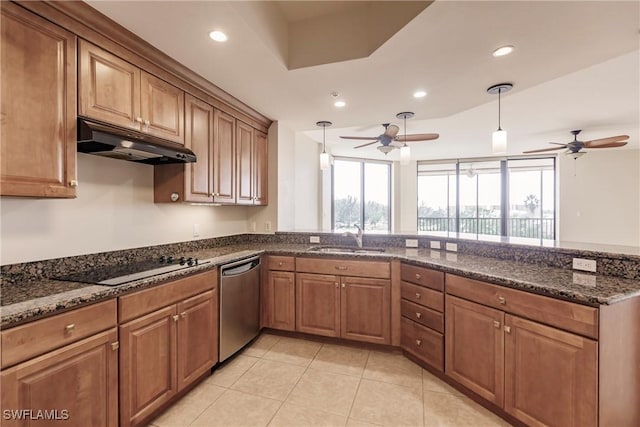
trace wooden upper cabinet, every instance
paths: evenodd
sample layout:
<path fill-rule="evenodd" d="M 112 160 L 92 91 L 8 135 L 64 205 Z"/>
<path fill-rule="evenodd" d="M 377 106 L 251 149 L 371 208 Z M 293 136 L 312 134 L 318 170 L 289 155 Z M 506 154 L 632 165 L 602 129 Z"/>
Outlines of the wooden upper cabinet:
<path fill-rule="evenodd" d="M 253 156 L 254 160 L 253 177 L 254 201 L 254 205 L 267 205 L 268 201 L 268 192 L 267 188 L 268 182 L 268 144 L 267 135 L 261 132 L 256 130 L 254 134 Z"/>
<path fill-rule="evenodd" d="M 190 202 L 211 202 L 213 195 L 213 145 L 213 131 L 214 109 L 209 105 L 187 94 L 185 102 L 186 114 L 185 146 L 190 149 L 196 154 L 197 162 L 184 165 L 185 179 L 185 189 L 184 200 Z"/>
<path fill-rule="evenodd" d="M 143 131 L 148 133 L 183 145 L 185 140 L 184 131 L 184 92 L 172 85 L 145 72 L 141 72 L 141 113 L 143 120 Z"/>
<path fill-rule="evenodd" d="M 597 358 L 598 350 L 596 341 L 506 314 L 505 325 L 505 410 L 528 425 L 535 426 L 549 426 L 586 427 L 597 425 L 597 395 L 598 389 Z"/>
<path fill-rule="evenodd" d="M 254 191 L 253 187 L 254 183 L 254 129 L 250 126 L 240 121 L 237 121 L 236 130 L 237 170 L 237 204 L 254 205 Z"/>
<path fill-rule="evenodd" d="M 182 145 L 185 141 L 184 128 L 184 91 L 139 69 L 130 63 L 88 42 L 81 39 L 79 53 L 80 58 L 79 75 L 79 115 L 120 126 L 151 134 Z"/>
<path fill-rule="evenodd" d="M 140 100 L 140 86 L 141 72 L 139 68 L 81 39 L 79 45 L 80 68 L 79 77 L 79 115 L 137 130 L 140 130 L 141 123 Z"/>
<path fill-rule="evenodd" d="M 213 165 L 213 199 L 215 203 L 236 204 L 236 120 L 233 116 L 216 109 L 214 113 Z"/>
<path fill-rule="evenodd" d="M 341 337 L 344 338 L 381 344 L 390 344 L 390 280 L 349 277 L 341 277 Z"/>
<path fill-rule="evenodd" d="M 75 197 L 76 191 L 76 39 L 74 35 L 12 3 L 2 1 L 1 6 L 1 81 L 2 93 L 0 111 L 1 134 L 0 155 L 0 195 L 8 196 L 57 197 Z"/>

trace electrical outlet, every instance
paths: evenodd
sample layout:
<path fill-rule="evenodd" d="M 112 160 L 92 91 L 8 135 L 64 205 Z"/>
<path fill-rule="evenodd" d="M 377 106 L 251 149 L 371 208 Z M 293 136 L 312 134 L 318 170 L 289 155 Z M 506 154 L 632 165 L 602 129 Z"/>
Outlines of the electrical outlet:
<path fill-rule="evenodd" d="M 573 269 L 587 271 L 592 272 L 596 272 L 597 270 L 597 264 L 596 260 L 592 260 L 579 258 L 573 258 Z"/>
<path fill-rule="evenodd" d="M 457 252 L 457 244 L 455 243 L 451 243 L 447 242 L 446 245 L 446 250 L 449 251 L 453 252 Z"/>
<path fill-rule="evenodd" d="M 595 287 L 596 285 L 596 276 L 580 273 L 573 273 L 573 283 L 579 285 L 590 287 Z"/>
<path fill-rule="evenodd" d="M 194 223 L 193 226 L 193 237 L 199 237 L 200 235 L 200 224 L 196 223 Z"/>
<path fill-rule="evenodd" d="M 418 240 L 416 239 L 406 239 L 405 242 L 405 246 L 408 248 L 417 248 L 418 246 Z"/>
<path fill-rule="evenodd" d="M 433 249 L 439 249 L 441 248 L 440 241 L 431 241 L 430 244 L 430 248 Z"/>
<path fill-rule="evenodd" d="M 264 227 L 267 232 L 271 231 L 271 221 L 266 221 Z"/>
<path fill-rule="evenodd" d="M 310 243 L 320 243 L 320 237 L 318 236 L 310 236 Z"/>

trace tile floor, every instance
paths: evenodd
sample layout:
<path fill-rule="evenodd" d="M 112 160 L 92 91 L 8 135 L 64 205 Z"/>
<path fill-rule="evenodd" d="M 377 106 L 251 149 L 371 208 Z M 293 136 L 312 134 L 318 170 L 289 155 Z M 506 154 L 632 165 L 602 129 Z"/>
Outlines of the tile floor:
<path fill-rule="evenodd" d="M 325 344 L 307 340 L 263 334 L 254 343 L 232 359 L 152 422 L 151 426 L 160 427 L 215 426 L 233 427 L 266 426 L 345 426 L 350 427 L 363 426 L 488 427 L 509 425 L 404 357 L 398 352 L 384 352 L 343 345 Z"/>

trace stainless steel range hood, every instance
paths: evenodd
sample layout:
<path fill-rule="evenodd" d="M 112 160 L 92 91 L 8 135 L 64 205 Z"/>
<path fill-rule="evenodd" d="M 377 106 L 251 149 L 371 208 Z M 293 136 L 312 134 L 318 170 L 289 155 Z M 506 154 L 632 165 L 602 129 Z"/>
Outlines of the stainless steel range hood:
<path fill-rule="evenodd" d="M 118 159 L 154 165 L 176 163 L 188 163 L 196 161 L 196 156 L 192 151 L 169 141 L 140 132 L 119 127 L 80 117 L 78 121 L 78 152 L 93 154 Z"/>

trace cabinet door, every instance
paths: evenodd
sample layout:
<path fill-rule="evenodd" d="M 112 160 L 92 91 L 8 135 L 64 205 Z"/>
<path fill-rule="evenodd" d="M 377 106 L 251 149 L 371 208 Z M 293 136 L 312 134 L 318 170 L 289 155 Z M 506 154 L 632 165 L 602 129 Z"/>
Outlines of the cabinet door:
<path fill-rule="evenodd" d="M 535 426 L 560 426 L 573 427 L 597 425 L 597 343 L 592 340 L 513 316 L 507 315 L 505 321 L 505 410 L 528 425 Z"/>
<path fill-rule="evenodd" d="M 297 273 L 296 278 L 296 331 L 320 335 L 336 337 L 340 336 L 340 285 L 338 276 L 317 274 Z"/>
<path fill-rule="evenodd" d="M 79 115 L 88 117 L 129 128 L 140 130 L 142 119 L 140 109 L 140 70 L 133 65 L 81 39 L 79 53 L 80 58 L 79 71 Z"/>
<path fill-rule="evenodd" d="M 184 92 L 172 85 L 160 79 L 145 72 L 141 72 L 141 87 L 140 91 L 141 99 L 141 114 L 144 121 L 142 129 L 145 132 L 171 141 L 183 145 L 185 141 L 184 134 Z"/>
<path fill-rule="evenodd" d="M 455 380 L 484 398 L 501 407 L 503 406 L 504 378 L 504 336 L 502 331 L 504 315 L 501 311 L 447 295 L 445 299 L 446 321 L 445 348 L 445 373 Z"/>
<path fill-rule="evenodd" d="M 347 277 L 341 277 L 341 337 L 356 340 L 384 344 L 390 344 L 390 280 Z"/>
<path fill-rule="evenodd" d="M 268 201 L 267 193 L 268 183 L 268 150 L 267 135 L 259 131 L 255 131 L 254 136 L 254 167 L 253 174 L 254 182 L 253 186 L 254 190 L 254 205 L 267 205 Z"/>
<path fill-rule="evenodd" d="M 34 417 L 39 410 L 56 411 L 48 413 L 56 418 L 33 423 L 29 420 L 6 419 L 3 415 L 3 426 L 27 426 L 31 425 L 64 426 L 70 425 L 79 426 L 114 427 L 118 426 L 118 354 L 116 350 L 117 332 L 114 328 L 28 361 L 2 372 L 1 376 L 2 394 L 2 412 L 31 409 Z"/>
<path fill-rule="evenodd" d="M 175 305 L 154 312 L 120 326 L 120 338 L 121 342 L 120 357 L 120 394 L 121 426 L 137 425 L 176 394 L 177 388 L 176 324 L 178 319 Z"/>
<path fill-rule="evenodd" d="M 214 202 L 219 203 L 233 204 L 237 201 L 235 191 L 236 187 L 235 180 L 236 175 L 235 160 L 236 150 L 235 145 L 235 119 L 231 116 L 217 109 L 214 112 L 213 170 L 214 176 L 213 178 Z"/>
<path fill-rule="evenodd" d="M 196 154 L 197 162 L 184 165 L 185 171 L 185 201 L 192 202 L 212 202 L 213 188 L 212 176 L 213 124 L 214 109 L 209 105 L 187 94 L 185 102 L 186 114 L 185 146 L 190 149 Z"/>
<path fill-rule="evenodd" d="M 212 290 L 190 298 L 178 304 L 177 308 L 179 313 L 177 345 L 178 351 L 178 391 L 182 390 L 206 372 L 218 361 L 218 315 L 217 292 Z"/>
<path fill-rule="evenodd" d="M 237 167 L 237 204 L 247 204 L 252 205 L 254 202 L 253 180 L 254 172 L 254 154 L 253 150 L 254 142 L 254 131 L 252 127 L 240 121 L 237 121 L 236 131 Z"/>
<path fill-rule="evenodd" d="M 76 159 L 76 40 L 74 35 L 40 18 L 9 2 L 1 2 L 1 80 L 2 94 L 0 104 L 1 141 L 0 148 L 0 195 L 7 196 L 65 197 L 75 197 Z"/>
<path fill-rule="evenodd" d="M 267 274 L 267 285 L 265 291 L 266 305 L 265 303 L 266 312 L 265 316 L 266 322 L 266 326 L 271 328 L 291 331 L 295 330 L 295 273 L 282 271 L 273 271 L 269 270 Z"/>

